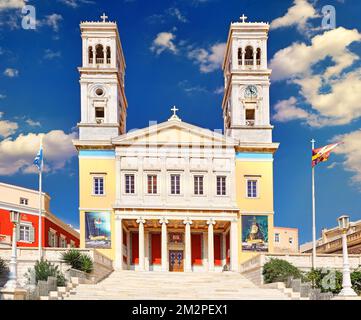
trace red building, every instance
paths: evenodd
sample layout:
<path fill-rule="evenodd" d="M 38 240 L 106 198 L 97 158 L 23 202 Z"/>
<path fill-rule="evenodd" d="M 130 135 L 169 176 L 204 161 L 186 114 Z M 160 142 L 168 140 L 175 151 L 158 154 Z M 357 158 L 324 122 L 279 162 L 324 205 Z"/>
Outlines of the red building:
<path fill-rule="evenodd" d="M 38 191 L 33 190 L 3 183 L 0 183 L 0 247 L 6 247 L 11 245 L 11 241 L 13 225 L 10 219 L 10 211 L 17 211 L 21 213 L 21 221 L 17 231 L 19 247 L 38 247 L 39 231 L 39 195 Z M 42 247 L 79 247 L 79 233 L 70 226 L 65 223 L 50 212 L 50 198 L 48 194 L 43 193 L 42 200 Z"/>

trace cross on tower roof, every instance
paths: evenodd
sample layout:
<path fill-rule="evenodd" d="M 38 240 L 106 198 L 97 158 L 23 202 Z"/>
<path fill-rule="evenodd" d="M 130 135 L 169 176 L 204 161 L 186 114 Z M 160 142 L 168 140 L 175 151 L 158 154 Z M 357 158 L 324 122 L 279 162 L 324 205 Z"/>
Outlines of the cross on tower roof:
<path fill-rule="evenodd" d="M 108 17 L 104 12 L 103 14 L 100 18 L 104 21 L 101 22 L 106 22 L 106 19 L 108 19 Z"/>
<path fill-rule="evenodd" d="M 245 23 L 245 19 L 246 20 L 249 18 L 243 14 L 242 15 L 240 18 L 241 21 L 242 19 L 242 23 Z"/>

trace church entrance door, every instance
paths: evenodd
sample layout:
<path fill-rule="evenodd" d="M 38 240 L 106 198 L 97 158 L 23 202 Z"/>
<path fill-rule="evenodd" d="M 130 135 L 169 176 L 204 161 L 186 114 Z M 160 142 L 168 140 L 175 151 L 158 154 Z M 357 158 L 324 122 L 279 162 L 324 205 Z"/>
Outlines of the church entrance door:
<path fill-rule="evenodd" d="M 184 270 L 184 261 L 183 250 L 170 250 L 169 253 L 169 271 L 176 272 L 183 272 Z"/>

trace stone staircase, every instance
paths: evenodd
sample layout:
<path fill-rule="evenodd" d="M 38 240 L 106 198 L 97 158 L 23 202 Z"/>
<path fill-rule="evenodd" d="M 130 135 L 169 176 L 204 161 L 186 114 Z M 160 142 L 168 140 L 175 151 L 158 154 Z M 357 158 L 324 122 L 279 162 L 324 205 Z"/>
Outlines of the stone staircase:
<path fill-rule="evenodd" d="M 292 294 L 278 288 L 260 288 L 239 273 L 228 272 L 216 273 L 198 273 L 148 272 L 126 271 L 114 271 L 111 275 L 104 280 L 96 284 L 80 284 L 62 296 L 63 300 L 131 300 L 135 299 L 144 300 L 231 300 L 288 300 L 297 298 Z"/>

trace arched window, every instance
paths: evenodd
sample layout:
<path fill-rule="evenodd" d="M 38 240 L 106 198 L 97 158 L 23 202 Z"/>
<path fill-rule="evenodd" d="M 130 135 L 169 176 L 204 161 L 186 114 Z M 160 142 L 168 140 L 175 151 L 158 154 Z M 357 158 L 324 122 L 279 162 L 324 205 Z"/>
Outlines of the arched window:
<path fill-rule="evenodd" d="M 241 65 L 242 65 L 242 55 L 243 51 L 242 48 L 239 48 L 238 51 L 238 64 Z"/>
<path fill-rule="evenodd" d="M 261 49 L 259 48 L 257 48 L 256 58 L 257 60 L 257 66 L 260 66 L 261 64 Z"/>
<path fill-rule="evenodd" d="M 96 63 L 99 64 L 104 63 L 104 55 L 103 46 L 100 44 L 99 43 L 96 47 Z"/>
<path fill-rule="evenodd" d="M 90 47 L 89 46 L 88 53 L 89 64 L 92 64 L 93 62 L 93 57 L 94 59 L 93 53 L 93 49 L 94 48 Z"/>
<path fill-rule="evenodd" d="M 248 66 L 253 65 L 253 56 L 254 56 L 253 52 L 253 48 L 251 46 L 247 46 L 245 50 L 245 65 Z"/>
<path fill-rule="evenodd" d="M 106 50 L 107 60 L 107 64 L 110 64 L 111 62 L 111 50 L 109 46 L 108 46 Z"/>

